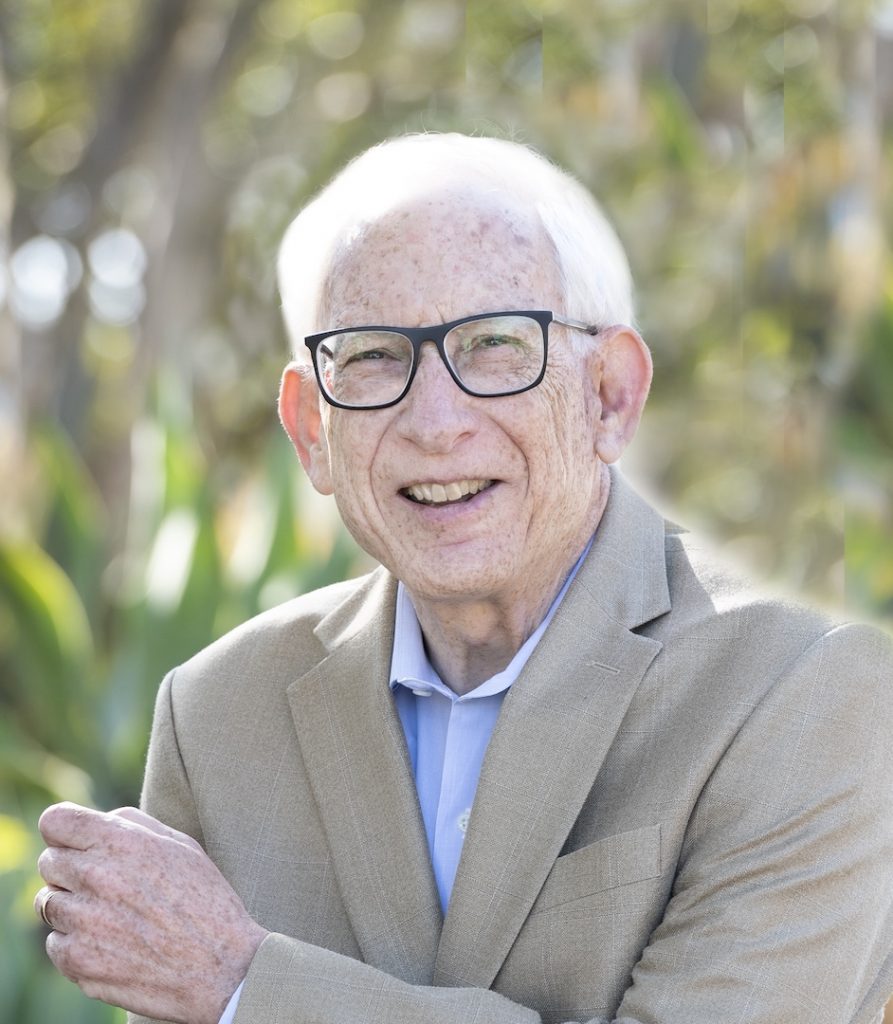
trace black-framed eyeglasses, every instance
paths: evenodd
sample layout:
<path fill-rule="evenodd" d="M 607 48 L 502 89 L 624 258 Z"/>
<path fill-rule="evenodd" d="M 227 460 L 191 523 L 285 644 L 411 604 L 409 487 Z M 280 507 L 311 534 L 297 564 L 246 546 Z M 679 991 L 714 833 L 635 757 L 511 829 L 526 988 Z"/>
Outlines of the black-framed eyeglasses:
<path fill-rule="evenodd" d="M 542 310 L 481 313 L 438 325 L 412 328 L 377 326 L 346 328 L 306 336 L 305 343 L 311 351 L 315 374 L 325 400 L 333 406 L 346 409 L 380 409 L 399 403 L 407 394 L 418 367 L 422 344 L 432 342 L 458 388 L 475 397 L 502 397 L 521 393 L 539 385 L 546 370 L 549 323 L 555 322 L 596 336 L 600 328 Z"/>

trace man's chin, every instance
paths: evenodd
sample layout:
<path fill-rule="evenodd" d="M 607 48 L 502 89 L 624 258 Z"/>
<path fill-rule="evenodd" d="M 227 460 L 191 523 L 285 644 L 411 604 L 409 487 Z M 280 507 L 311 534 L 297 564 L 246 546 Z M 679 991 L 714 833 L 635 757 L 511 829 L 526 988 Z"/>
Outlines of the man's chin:
<path fill-rule="evenodd" d="M 470 604 L 493 601 L 498 602 L 503 599 L 512 579 L 517 580 L 517 575 L 506 572 L 495 572 L 493 566 L 485 563 L 474 566 L 456 566 L 446 562 L 421 568 L 417 566 L 412 572 L 395 573 L 404 583 L 416 603 L 423 601 L 441 603 L 457 603 Z"/>

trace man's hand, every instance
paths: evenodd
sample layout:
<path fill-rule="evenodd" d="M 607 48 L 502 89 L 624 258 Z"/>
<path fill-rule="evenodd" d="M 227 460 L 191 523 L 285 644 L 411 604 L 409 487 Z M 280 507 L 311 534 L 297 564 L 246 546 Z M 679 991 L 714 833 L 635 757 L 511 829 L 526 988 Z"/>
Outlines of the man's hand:
<path fill-rule="evenodd" d="M 47 952 L 56 967 L 90 996 L 143 1015 L 186 1024 L 216 1024 L 234 990 L 243 979 L 256 950 L 267 933 L 251 919 L 238 896 L 196 841 L 132 807 L 104 813 L 64 802 L 46 809 L 38 824 L 47 846 L 37 865 L 48 886 L 37 894 L 35 906 L 54 928 L 47 940 Z M 48 890 L 54 894 L 46 904 Z"/>

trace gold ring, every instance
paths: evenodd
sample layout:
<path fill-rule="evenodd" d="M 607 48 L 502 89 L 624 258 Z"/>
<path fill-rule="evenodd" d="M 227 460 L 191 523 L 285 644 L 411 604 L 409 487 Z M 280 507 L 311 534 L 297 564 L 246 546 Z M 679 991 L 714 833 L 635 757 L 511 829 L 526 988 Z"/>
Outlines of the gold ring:
<path fill-rule="evenodd" d="M 49 889 L 41 899 L 39 905 L 39 915 L 44 924 L 51 930 L 55 930 L 54 926 L 47 914 L 47 908 L 52 897 L 56 895 L 61 890 L 55 889 Z"/>

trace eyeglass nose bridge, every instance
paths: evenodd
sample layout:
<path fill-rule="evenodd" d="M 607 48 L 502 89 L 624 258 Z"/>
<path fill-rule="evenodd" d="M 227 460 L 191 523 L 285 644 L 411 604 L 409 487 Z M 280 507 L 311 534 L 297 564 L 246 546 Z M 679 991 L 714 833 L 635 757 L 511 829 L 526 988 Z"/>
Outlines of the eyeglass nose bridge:
<path fill-rule="evenodd" d="M 412 348 L 412 356 L 410 370 L 400 398 L 401 400 L 407 397 L 421 363 L 424 344 L 432 344 L 439 355 L 441 362 L 446 369 L 453 382 L 459 390 L 466 394 L 470 393 L 451 364 L 446 351 L 446 337 L 455 325 L 450 324 L 417 328 L 403 328 L 400 333 L 408 339 Z"/>

